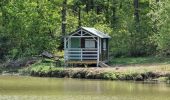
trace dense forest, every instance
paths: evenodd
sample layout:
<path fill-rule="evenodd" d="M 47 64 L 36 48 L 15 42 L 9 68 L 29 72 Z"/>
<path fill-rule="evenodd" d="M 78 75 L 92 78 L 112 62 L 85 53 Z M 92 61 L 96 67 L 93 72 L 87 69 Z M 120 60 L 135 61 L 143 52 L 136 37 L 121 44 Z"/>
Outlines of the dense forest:
<path fill-rule="evenodd" d="M 170 15 L 170 0 L 0 0 L 0 59 L 6 60 L 7 59 L 15 59 L 29 56 L 38 55 L 44 51 L 52 52 L 55 53 L 62 50 L 63 45 L 62 41 L 64 36 L 75 30 L 80 26 L 93 27 L 102 31 L 109 34 L 112 38 L 110 40 L 110 54 L 115 57 L 126 56 L 140 56 L 161 55 L 166 56 L 170 55 Z"/>

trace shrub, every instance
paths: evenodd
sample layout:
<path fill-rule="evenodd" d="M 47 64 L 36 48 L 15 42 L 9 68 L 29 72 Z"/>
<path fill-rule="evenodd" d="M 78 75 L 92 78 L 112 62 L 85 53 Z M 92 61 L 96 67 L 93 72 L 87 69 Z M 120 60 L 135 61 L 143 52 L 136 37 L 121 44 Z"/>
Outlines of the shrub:
<path fill-rule="evenodd" d="M 114 73 L 104 72 L 106 73 L 102 73 L 102 75 L 103 79 L 110 80 L 117 80 L 116 74 Z"/>
<path fill-rule="evenodd" d="M 121 73 L 117 73 L 116 75 L 117 79 L 121 80 L 125 80 L 126 79 L 126 75 Z"/>

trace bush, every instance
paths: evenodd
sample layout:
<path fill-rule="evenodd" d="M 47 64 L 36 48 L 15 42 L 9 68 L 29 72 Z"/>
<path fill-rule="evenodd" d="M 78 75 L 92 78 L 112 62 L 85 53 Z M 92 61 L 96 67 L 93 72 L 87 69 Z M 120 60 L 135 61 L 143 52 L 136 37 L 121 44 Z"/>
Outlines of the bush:
<path fill-rule="evenodd" d="M 117 78 L 115 74 L 113 73 L 106 72 L 102 74 L 103 79 L 110 80 L 117 80 Z"/>
<path fill-rule="evenodd" d="M 126 79 L 126 75 L 121 73 L 117 73 L 116 76 L 119 80 L 125 80 Z"/>

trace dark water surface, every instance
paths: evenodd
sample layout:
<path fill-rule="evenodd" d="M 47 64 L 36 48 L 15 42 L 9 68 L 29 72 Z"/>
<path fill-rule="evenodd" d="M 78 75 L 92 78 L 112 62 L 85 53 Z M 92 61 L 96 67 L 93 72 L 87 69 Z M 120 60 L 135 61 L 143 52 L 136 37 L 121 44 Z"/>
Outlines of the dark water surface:
<path fill-rule="evenodd" d="M 170 100 L 170 84 L 163 84 L 165 83 L 156 84 L 137 82 L 132 82 L 112 81 L 89 80 L 66 79 L 50 78 L 39 78 L 31 77 L 11 76 L 0 76 L 0 100 Z"/>

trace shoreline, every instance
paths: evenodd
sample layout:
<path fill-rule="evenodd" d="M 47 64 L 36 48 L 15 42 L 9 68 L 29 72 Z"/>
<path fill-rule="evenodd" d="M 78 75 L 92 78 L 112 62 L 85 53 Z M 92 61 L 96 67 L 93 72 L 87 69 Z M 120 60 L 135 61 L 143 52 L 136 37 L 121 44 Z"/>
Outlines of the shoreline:
<path fill-rule="evenodd" d="M 0 75 L 5 76 L 26 76 L 48 78 L 64 78 L 79 79 L 83 79 L 98 80 L 102 80 L 119 81 L 133 81 L 148 82 L 161 83 L 159 82 L 166 83 L 170 84 L 170 73 L 162 74 L 155 73 L 153 72 L 137 73 L 123 73 L 103 72 L 96 73 L 92 71 L 87 71 L 86 69 L 82 70 L 75 71 L 71 69 L 66 69 L 64 70 L 58 69 L 56 70 L 51 72 L 47 72 L 41 71 L 37 72 L 33 71 L 29 74 L 27 73 L 28 74 L 17 72 L 19 73 L 1 73 Z"/>
<path fill-rule="evenodd" d="M 158 81 L 170 83 L 170 63 L 147 63 L 139 64 L 141 63 L 135 64 L 120 65 L 118 64 L 108 68 L 94 67 L 83 68 L 81 67 L 58 67 L 54 64 L 41 61 L 40 61 L 34 64 L 30 64 L 29 66 L 11 67 L 1 67 L 0 72 L 1 75 L 8 75 L 27 76 L 45 77 L 68 78 L 87 79 L 92 79 L 109 80 L 113 80 L 132 81 L 153 81 L 157 82 Z"/>
<path fill-rule="evenodd" d="M 106 80 L 110 80 L 131 81 L 146 81 L 163 82 L 170 83 L 170 71 L 159 71 L 147 70 L 144 68 L 139 67 L 131 68 L 133 69 L 125 68 L 59 68 L 53 67 L 47 66 L 49 67 L 31 67 L 26 69 L 22 69 L 19 73 L 22 75 L 40 77 L 48 77 L 65 78 L 69 78 L 86 79 L 93 79 Z M 161 69 L 163 68 L 162 66 Z M 138 69 L 140 68 L 140 70 Z"/>

